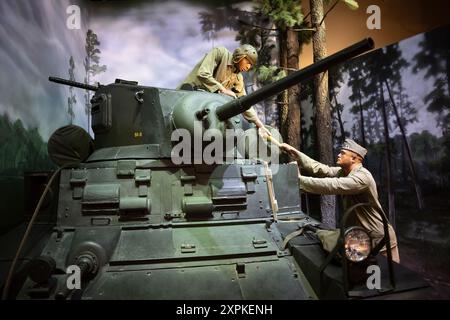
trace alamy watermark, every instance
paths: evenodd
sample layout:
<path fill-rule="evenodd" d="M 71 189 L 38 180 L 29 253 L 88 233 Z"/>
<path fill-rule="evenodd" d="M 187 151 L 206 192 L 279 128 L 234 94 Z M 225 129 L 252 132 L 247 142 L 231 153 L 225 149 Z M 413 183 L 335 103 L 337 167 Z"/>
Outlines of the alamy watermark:
<path fill-rule="evenodd" d="M 81 29 L 81 10 L 79 6 L 77 5 L 71 5 L 66 8 L 66 12 L 68 16 L 66 20 L 66 27 L 71 30 L 77 30 Z"/>
<path fill-rule="evenodd" d="M 381 28 L 381 10 L 379 6 L 377 5 L 369 5 L 366 10 L 366 13 L 371 15 L 367 18 L 366 23 L 366 25 L 369 30 L 371 30 L 375 29 L 380 30 Z"/>
<path fill-rule="evenodd" d="M 66 272 L 68 276 L 66 280 L 66 285 L 67 289 L 72 290 L 78 289 L 77 290 L 81 289 L 81 271 L 79 266 L 77 265 L 71 265 L 67 267 Z"/>
<path fill-rule="evenodd" d="M 222 131 L 215 129 L 208 129 L 203 131 L 201 128 L 194 128 L 193 134 L 189 131 L 185 129 L 177 129 L 172 132 L 171 139 L 174 145 L 171 151 L 171 159 L 173 163 L 177 165 L 186 164 L 205 164 L 210 165 L 215 164 L 232 163 L 239 159 L 259 159 L 267 162 L 271 164 L 271 168 L 273 173 L 277 171 L 279 160 L 280 150 L 278 146 L 264 138 L 259 135 L 256 130 L 248 130 L 244 132 L 242 129 L 226 129 L 224 135 Z M 275 131 L 273 138 L 278 141 L 282 139 Z"/>
<path fill-rule="evenodd" d="M 369 290 L 373 290 L 375 289 L 380 290 L 381 288 L 381 271 L 379 266 L 377 265 L 369 265 L 366 270 L 366 273 L 371 275 L 367 278 L 366 283 L 366 285 Z"/>

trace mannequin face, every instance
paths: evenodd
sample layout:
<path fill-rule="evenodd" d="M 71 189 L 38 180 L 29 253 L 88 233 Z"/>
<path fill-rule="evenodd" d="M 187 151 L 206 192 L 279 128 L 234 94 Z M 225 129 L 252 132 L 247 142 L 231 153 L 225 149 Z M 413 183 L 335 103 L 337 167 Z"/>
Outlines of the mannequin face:
<path fill-rule="evenodd" d="M 340 167 L 345 168 L 349 168 L 355 163 L 359 162 L 358 160 L 358 156 L 354 153 L 348 150 L 346 150 L 342 149 L 338 155 L 337 159 L 337 163 Z"/>
<path fill-rule="evenodd" d="M 252 66 L 251 62 L 245 57 L 238 62 L 238 63 L 237 67 L 240 72 L 246 72 L 250 70 Z"/>

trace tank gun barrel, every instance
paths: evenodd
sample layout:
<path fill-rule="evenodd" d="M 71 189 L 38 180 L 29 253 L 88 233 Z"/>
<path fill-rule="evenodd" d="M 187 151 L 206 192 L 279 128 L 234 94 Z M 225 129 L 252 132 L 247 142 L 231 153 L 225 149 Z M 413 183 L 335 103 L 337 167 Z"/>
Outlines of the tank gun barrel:
<path fill-rule="evenodd" d="M 94 91 L 97 91 L 99 86 L 86 84 L 74 81 L 50 76 L 49 79 L 49 81 L 53 82 L 70 86 L 77 87 L 83 89 Z"/>
<path fill-rule="evenodd" d="M 267 98 L 280 93 L 288 88 L 306 80 L 317 74 L 325 71 L 332 66 L 343 62 L 351 58 L 369 50 L 374 47 L 374 41 L 370 37 L 356 43 L 321 60 L 307 67 L 290 74 L 282 79 L 261 88 L 247 95 L 231 101 L 220 106 L 216 110 L 217 117 L 222 121 L 239 114 L 245 111 L 257 103 Z"/>

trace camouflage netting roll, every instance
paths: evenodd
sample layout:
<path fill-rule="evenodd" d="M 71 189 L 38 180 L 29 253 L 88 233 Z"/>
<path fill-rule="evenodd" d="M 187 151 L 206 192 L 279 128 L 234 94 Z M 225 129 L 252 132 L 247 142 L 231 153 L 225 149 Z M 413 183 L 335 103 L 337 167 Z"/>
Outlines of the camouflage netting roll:
<path fill-rule="evenodd" d="M 94 149 L 94 142 L 90 135 L 81 127 L 73 125 L 68 125 L 58 129 L 53 133 L 48 142 L 48 153 L 51 160 L 59 166 L 70 165 L 76 165 L 87 159 Z"/>

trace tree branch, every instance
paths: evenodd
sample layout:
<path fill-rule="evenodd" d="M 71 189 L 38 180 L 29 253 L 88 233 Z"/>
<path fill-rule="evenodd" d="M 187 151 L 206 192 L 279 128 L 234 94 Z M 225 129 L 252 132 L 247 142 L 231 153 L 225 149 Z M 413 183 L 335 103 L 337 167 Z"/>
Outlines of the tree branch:
<path fill-rule="evenodd" d="M 294 31 L 298 32 L 305 31 L 310 31 L 315 32 L 318 30 L 315 28 L 302 28 L 298 29 L 296 28 L 291 30 Z"/>
<path fill-rule="evenodd" d="M 321 26 L 325 18 L 332 9 L 334 9 L 334 8 L 338 3 L 341 0 L 336 0 L 334 4 L 330 7 L 324 15 L 322 19 L 319 24 L 319 26 Z"/>
<path fill-rule="evenodd" d="M 303 20 L 307 20 L 306 19 L 311 13 L 311 11 L 309 12 L 304 16 Z"/>

